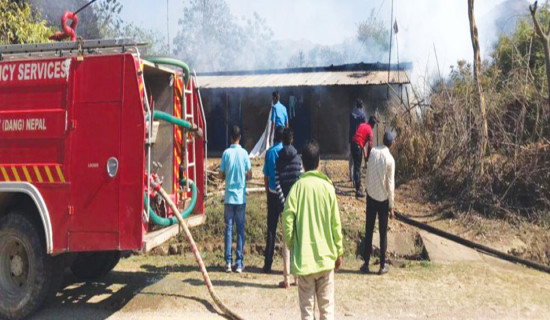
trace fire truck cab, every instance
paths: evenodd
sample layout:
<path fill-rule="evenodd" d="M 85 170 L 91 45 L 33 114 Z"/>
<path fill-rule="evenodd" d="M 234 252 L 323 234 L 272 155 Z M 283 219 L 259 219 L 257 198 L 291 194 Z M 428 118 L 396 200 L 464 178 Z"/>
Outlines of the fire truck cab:
<path fill-rule="evenodd" d="M 69 267 L 76 276 L 86 280 L 104 275 L 115 267 L 122 251 L 148 251 L 173 237 L 179 230 L 175 217 L 151 186 L 160 183 L 178 205 L 190 227 L 204 223 L 206 124 L 196 80 L 185 64 L 171 59 L 141 58 L 142 45 L 129 40 L 85 40 L 74 42 L 0 46 L 0 317 L 22 318 L 36 310 L 47 296 L 58 289 L 65 267 Z"/>

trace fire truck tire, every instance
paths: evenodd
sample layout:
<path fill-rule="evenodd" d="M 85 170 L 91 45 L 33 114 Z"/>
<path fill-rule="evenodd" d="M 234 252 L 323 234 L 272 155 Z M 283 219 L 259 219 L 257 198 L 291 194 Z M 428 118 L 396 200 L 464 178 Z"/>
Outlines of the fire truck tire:
<path fill-rule="evenodd" d="M 28 217 L 20 213 L 10 213 L 0 219 L 0 318 L 15 319 L 24 318 L 38 309 L 48 297 L 52 295 L 58 289 L 62 270 L 56 270 L 60 266 L 61 259 L 54 258 L 46 253 L 44 240 L 41 236 L 38 227 L 34 225 Z"/>
<path fill-rule="evenodd" d="M 106 275 L 117 265 L 120 259 L 120 251 L 101 251 L 97 252 L 83 252 L 79 253 L 76 259 L 73 263 L 70 268 L 73 274 L 78 278 L 82 280 L 92 280 Z"/>

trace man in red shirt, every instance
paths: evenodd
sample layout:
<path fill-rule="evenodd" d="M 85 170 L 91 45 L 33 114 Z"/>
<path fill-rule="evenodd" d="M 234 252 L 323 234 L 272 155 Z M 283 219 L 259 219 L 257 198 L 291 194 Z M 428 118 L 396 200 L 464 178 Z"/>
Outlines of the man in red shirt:
<path fill-rule="evenodd" d="M 377 121 L 375 116 L 371 116 L 368 122 L 361 123 L 357 129 L 352 139 L 351 148 L 351 152 L 354 163 L 353 178 L 356 190 L 356 198 L 366 197 L 361 184 L 361 164 L 364 157 L 366 164 L 370 151 L 374 143 L 374 132 L 373 128 Z"/>

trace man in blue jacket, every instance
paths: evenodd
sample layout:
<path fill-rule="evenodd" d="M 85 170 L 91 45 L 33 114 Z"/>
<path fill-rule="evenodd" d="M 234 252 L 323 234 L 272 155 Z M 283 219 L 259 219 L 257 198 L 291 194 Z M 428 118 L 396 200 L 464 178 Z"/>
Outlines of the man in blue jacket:
<path fill-rule="evenodd" d="M 271 129 L 270 134 L 269 141 L 272 141 L 272 139 L 275 128 L 280 127 L 284 128 L 289 126 L 287 111 L 286 107 L 280 102 L 280 95 L 278 91 L 274 91 L 272 94 L 272 101 L 271 122 Z"/>
<path fill-rule="evenodd" d="M 280 214 L 283 210 L 283 206 L 280 202 L 276 189 L 275 180 L 275 167 L 277 159 L 279 155 L 279 151 L 283 148 L 282 143 L 282 139 L 284 128 L 285 127 L 279 126 L 275 129 L 275 138 L 274 145 L 266 152 L 263 170 L 264 176 L 264 183 L 267 196 L 267 205 L 268 209 L 267 220 L 267 225 L 266 246 L 264 254 L 264 262 L 263 273 L 270 273 L 272 264 L 275 245 L 276 229 Z"/>

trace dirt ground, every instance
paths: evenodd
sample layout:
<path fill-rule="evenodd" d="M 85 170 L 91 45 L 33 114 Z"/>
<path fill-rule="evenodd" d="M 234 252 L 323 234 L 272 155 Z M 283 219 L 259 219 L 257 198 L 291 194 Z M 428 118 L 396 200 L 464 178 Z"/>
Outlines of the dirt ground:
<path fill-rule="evenodd" d="M 486 257 L 484 261 L 446 263 L 412 262 L 401 268 L 392 268 L 389 274 L 385 276 L 358 274 L 361 261 L 346 259 L 342 270 L 336 274 L 336 319 L 528 319 L 550 319 L 550 275 L 506 263 L 502 264 Z M 100 282 L 81 283 L 69 278 L 65 289 L 50 303 L 31 319 L 223 319 L 210 297 L 191 255 L 181 256 L 136 256 L 122 260 L 115 270 Z M 267 275 L 260 273 L 260 258 L 254 257 L 243 274 L 226 274 L 219 266 L 209 267 L 210 274 L 218 294 L 227 305 L 247 319 L 299 319 L 299 312 L 296 287 L 286 290 L 276 288 L 276 284 L 281 278 L 281 268 L 276 268 L 277 274 Z M 277 259 L 274 265 L 281 266 Z"/>
<path fill-rule="evenodd" d="M 355 258 L 355 249 L 364 231 L 365 207 L 364 199 L 355 199 L 347 175 L 347 161 L 321 161 L 321 169 L 330 175 L 337 190 L 345 237 L 346 254 L 343 269 L 335 275 L 336 319 L 550 319 L 550 275 L 490 257 L 433 235 L 423 234 L 425 245 L 431 251 L 432 261 L 395 259 L 390 273 L 384 276 L 359 274 L 358 270 L 363 262 Z M 224 319 L 209 295 L 192 254 L 187 251 L 180 255 L 163 256 L 153 255 L 135 255 L 125 259 L 105 278 L 95 282 L 82 283 L 67 273 L 64 289 L 31 319 Z M 221 196 L 213 196 L 206 201 L 209 208 L 207 225 L 191 230 L 197 236 L 202 255 L 218 294 L 227 305 L 246 319 L 297 319 L 300 315 L 296 287 L 284 291 L 275 285 L 282 279 L 282 265 L 279 257 L 275 258 L 274 267 L 275 273 L 267 275 L 260 272 L 263 262 L 261 252 L 252 249 L 264 246 L 262 229 L 265 219 L 264 194 L 250 195 L 251 202 L 247 205 L 247 253 L 245 257 L 246 268 L 244 274 L 224 273 L 222 266 L 222 255 L 217 238 L 222 238 L 220 222 Z M 445 201 L 428 201 L 429 195 L 422 191 L 420 182 L 414 181 L 398 187 L 396 194 L 397 209 L 417 219 L 473 240 L 524 256 L 532 254 L 530 238 L 543 243 L 548 235 L 547 229 L 523 222 L 518 226 L 505 221 L 485 219 L 478 215 L 466 218 Z M 393 219 L 390 223 L 390 236 L 407 232 L 422 233 Z M 257 161 L 253 163 L 255 178 L 250 187 L 261 187 L 261 163 Z M 398 251 L 390 241 L 389 252 Z M 211 185 L 211 193 L 222 187 Z M 378 271 L 378 266 L 371 264 L 371 270 Z"/>

